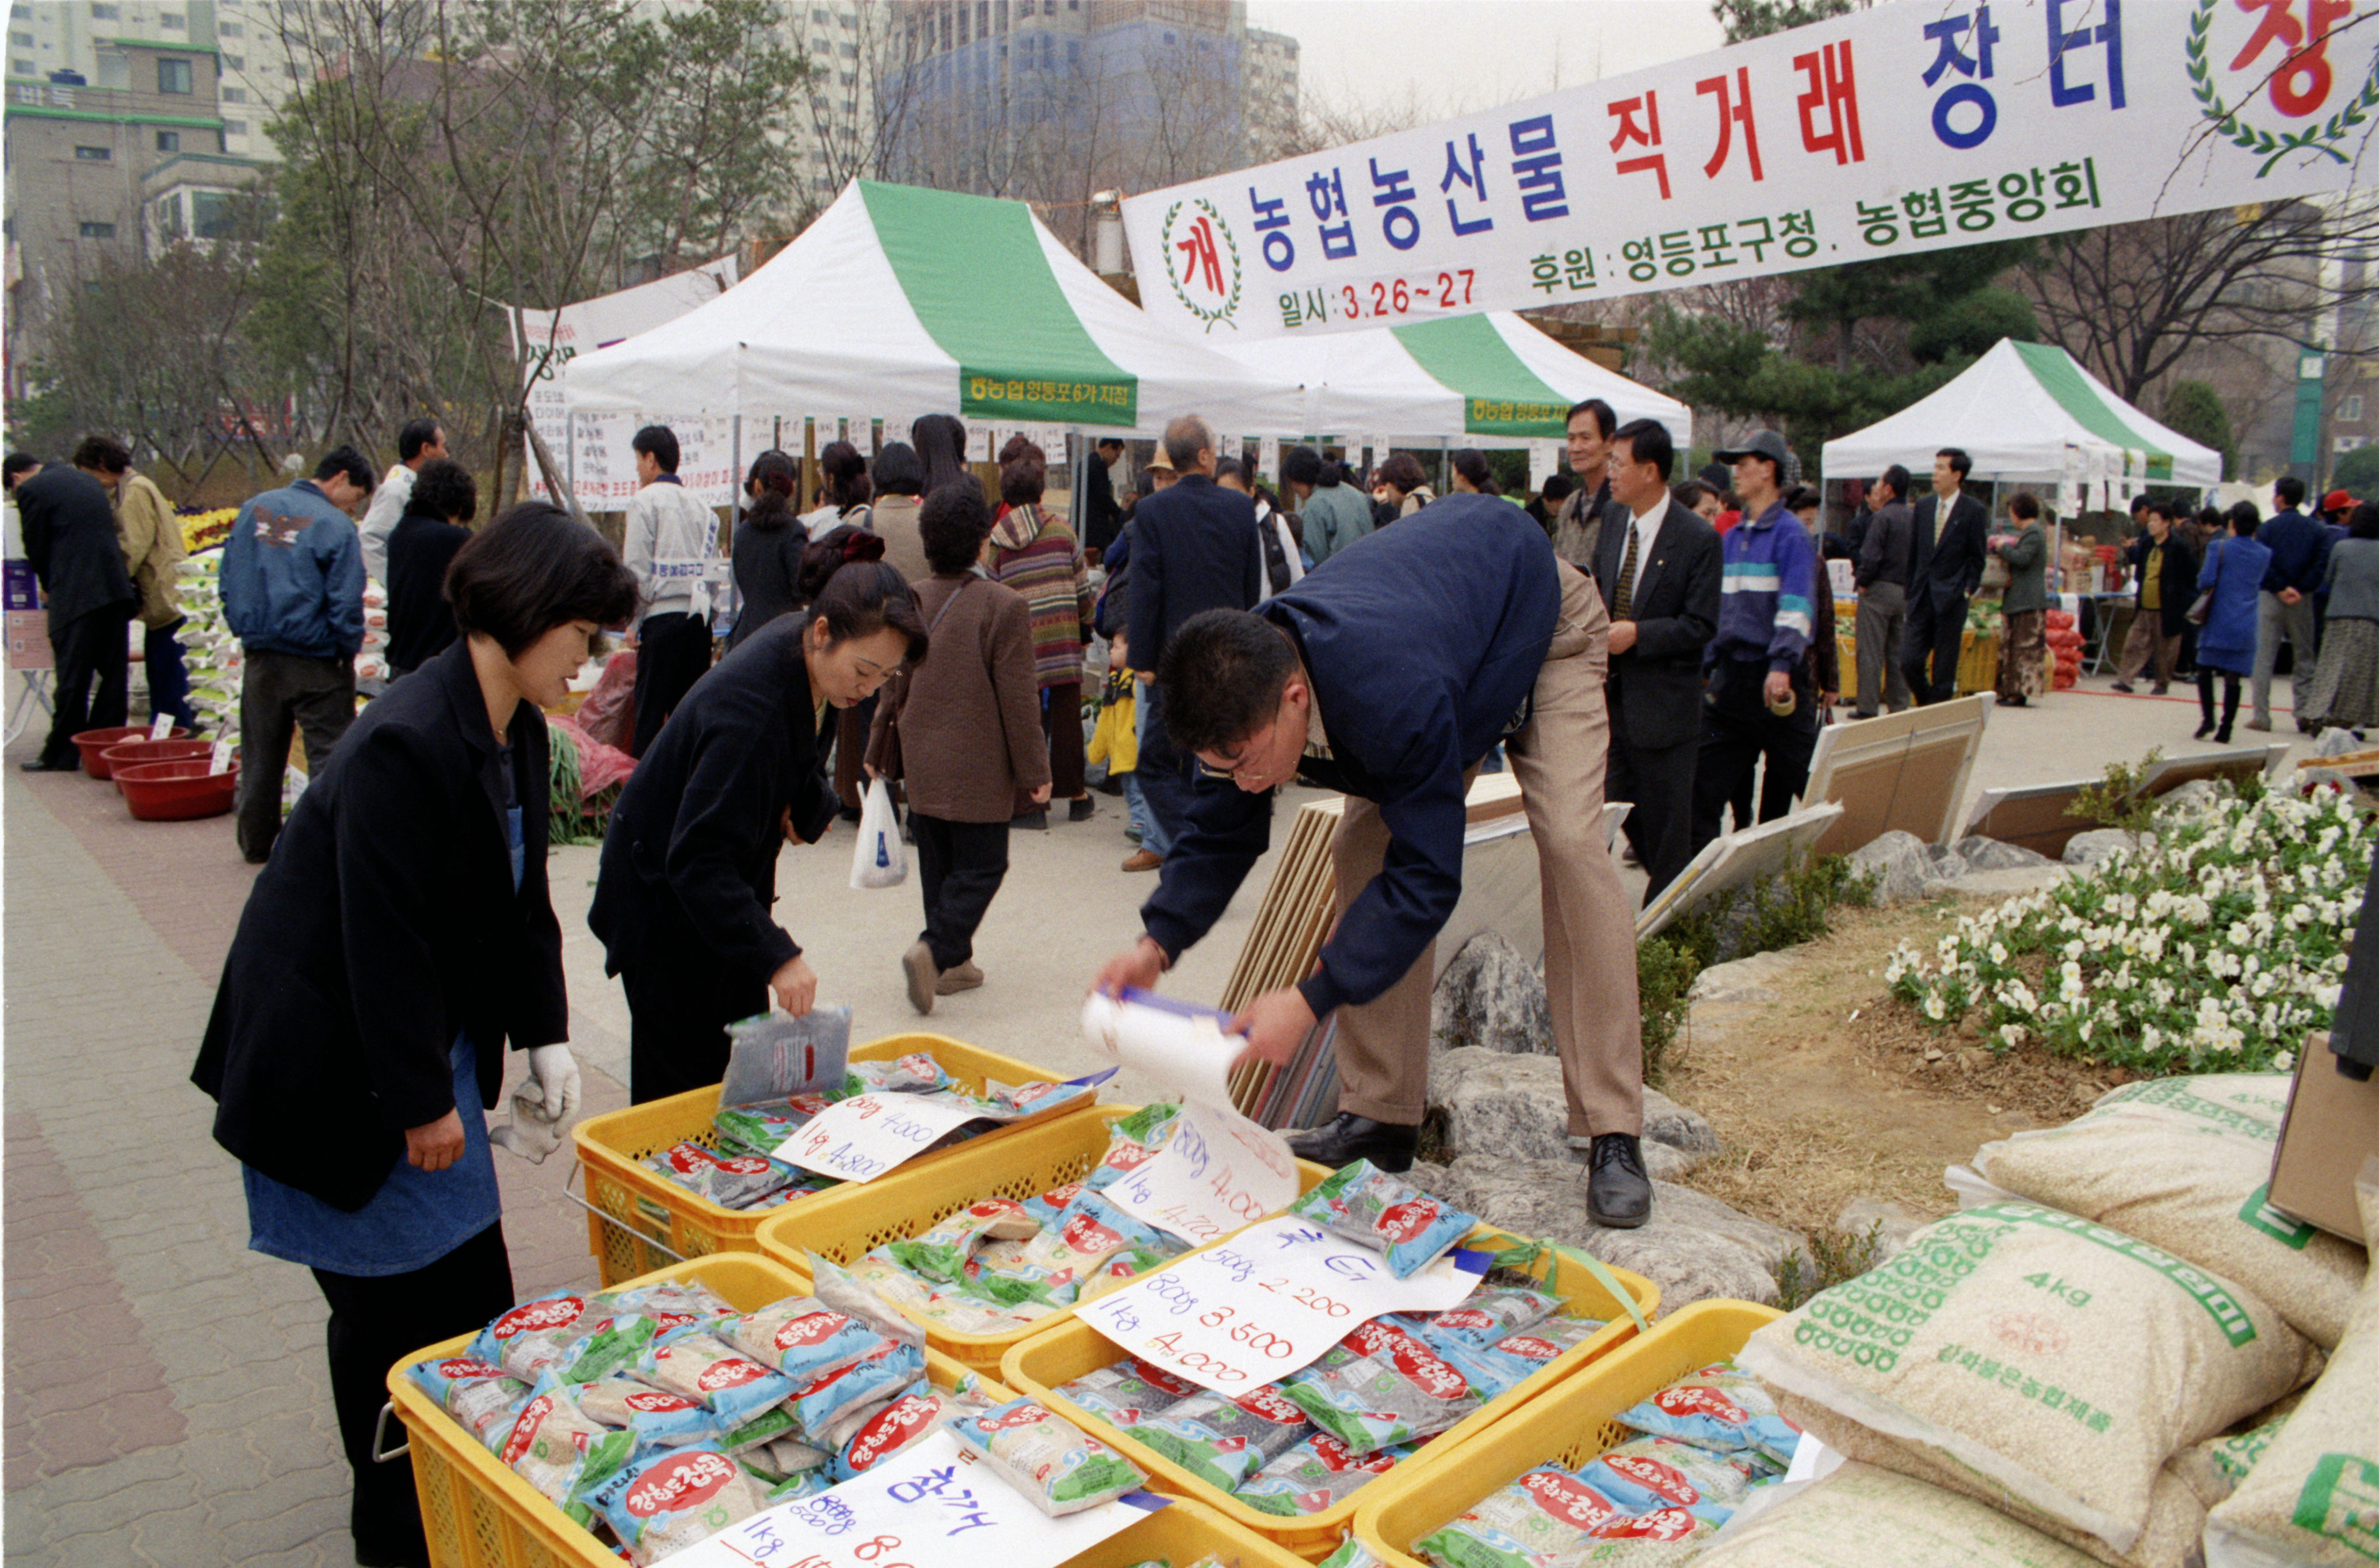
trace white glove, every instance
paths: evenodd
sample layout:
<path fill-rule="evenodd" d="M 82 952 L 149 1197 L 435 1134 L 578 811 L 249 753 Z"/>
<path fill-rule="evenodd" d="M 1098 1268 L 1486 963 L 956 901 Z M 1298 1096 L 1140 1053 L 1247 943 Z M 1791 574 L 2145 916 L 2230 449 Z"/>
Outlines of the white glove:
<path fill-rule="evenodd" d="M 574 1117 L 581 1100 L 582 1074 L 565 1043 L 555 1043 L 532 1047 L 528 1053 L 529 1078 L 542 1092 L 541 1120 L 566 1127 Z M 530 1096 L 523 1093 L 516 1101 L 528 1101 Z"/>

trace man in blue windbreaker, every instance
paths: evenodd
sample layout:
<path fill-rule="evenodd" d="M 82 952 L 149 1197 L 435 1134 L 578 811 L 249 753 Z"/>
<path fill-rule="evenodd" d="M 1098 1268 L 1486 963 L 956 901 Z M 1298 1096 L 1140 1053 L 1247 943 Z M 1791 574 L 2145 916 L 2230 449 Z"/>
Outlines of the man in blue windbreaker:
<path fill-rule="evenodd" d="M 1362 1157 L 1391 1172 L 1410 1166 L 1426 1105 L 1433 941 L 1460 898 L 1467 780 L 1498 741 L 1505 742 L 1540 858 L 1548 1000 L 1568 1100 L 1569 1140 L 1589 1164 L 1588 1213 L 1599 1224 L 1641 1225 L 1652 1198 L 1641 1161 L 1642 1063 L 1632 912 L 1600 823 L 1609 730 L 1605 696 L 1607 612 L 1589 578 L 1556 558 L 1543 532 L 1522 510 L 1490 496 L 1451 495 L 1352 545 L 1254 610 L 1208 609 L 1176 629 L 1156 672 L 1173 736 L 1206 774 L 1238 787 L 1201 790 L 1142 913 L 1144 935 L 1100 972 L 1101 990 L 1149 985 L 1210 929 L 1269 841 L 1269 790 L 1297 776 L 1348 797 L 1332 847 L 1339 917 L 1310 977 L 1252 999 L 1235 1023 L 1257 1058 L 1285 1064 L 1321 1018 L 1336 1009 L 1340 1115 L 1326 1126 L 1290 1140 L 1298 1156 L 1334 1166 Z"/>

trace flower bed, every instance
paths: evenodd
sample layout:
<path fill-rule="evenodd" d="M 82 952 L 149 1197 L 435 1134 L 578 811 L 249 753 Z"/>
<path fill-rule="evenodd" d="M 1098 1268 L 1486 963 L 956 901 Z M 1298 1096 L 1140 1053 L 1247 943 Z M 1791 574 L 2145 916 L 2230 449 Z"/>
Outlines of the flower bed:
<path fill-rule="evenodd" d="M 1987 1043 L 2002 1051 L 2035 1040 L 2047 1051 L 2160 1071 L 2288 1069 L 2305 1033 L 2330 1027 L 2372 859 L 2374 829 L 2335 788 L 2306 794 L 2227 793 L 2166 809 L 2139 845 L 2050 889 L 1961 920 L 1928 956 L 1903 942 L 1887 965 L 1886 982 L 1938 1030 L 1978 1012 Z"/>

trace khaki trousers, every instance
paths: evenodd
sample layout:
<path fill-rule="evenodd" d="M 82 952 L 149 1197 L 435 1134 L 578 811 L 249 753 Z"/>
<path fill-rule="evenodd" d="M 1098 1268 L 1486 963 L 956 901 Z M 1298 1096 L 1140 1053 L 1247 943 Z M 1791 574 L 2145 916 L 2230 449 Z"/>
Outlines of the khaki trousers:
<path fill-rule="evenodd" d="M 1605 699 L 1607 613 L 1589 578 L 1564 562 L 1560 621 L 1535 687 L 1532 718 L 1506 747 L 1540 857 L 1547 983 L 1555 1046 L 1563 1065 L 1571 1136 L 1641 1135 L 1642 1063 L 1633 915 L 1600 825 L 1610 729 Z M 1434 944 L 1401 980 L 1370 1003 L 1340 1008 L 1336 1038 L 1341 1110 L 1383 1123 L 1416 1126 L 1425 1117 Z M 1382 869 L 1391 838 L 1374 803 L 1349 796 L 1332 846 L 1337 911 L 1344 911 Z"/>

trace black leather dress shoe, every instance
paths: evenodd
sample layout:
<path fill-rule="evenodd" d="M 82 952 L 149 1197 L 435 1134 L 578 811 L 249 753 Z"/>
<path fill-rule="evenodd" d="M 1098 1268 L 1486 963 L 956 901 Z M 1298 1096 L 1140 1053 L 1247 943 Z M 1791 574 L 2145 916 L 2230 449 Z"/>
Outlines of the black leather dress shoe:
<path fill-rule="evenodd" d="M 1632 1135 L 1609 1134 L 1594 1137 L 1588 1158 L 1589 1174 L 1588 1212 L 1593 1223 L 1610 1228 L 1636 1228 L 1648 1219 L 1652 1195 L 1651 1187 L 1643 1164 L 1639 1140 Z"/>
<path fill-rule="evenodd" d="M 81 766 L 79 760 L 70 761 L 54 761 L 37 758 L 20 763 L 20 770 L 27 772 L 68 772 L 79 770 Z"/>
<path fill-rule="evenodd" d="M 1416 1154 L 1419 1128 L 1383 1123 L 1343 1112 L 1323 1127 L 1289 1135 L 1286 1142 L 1296 1157 L 1334 1169 L 1364 1158 L 1383 1172 L 1401 1173 L 1409 1169 Z"/>

